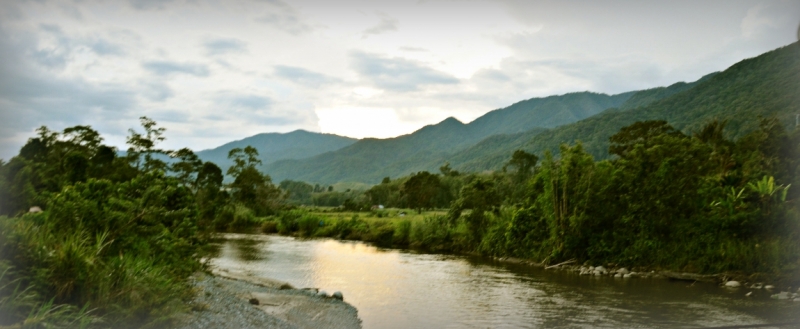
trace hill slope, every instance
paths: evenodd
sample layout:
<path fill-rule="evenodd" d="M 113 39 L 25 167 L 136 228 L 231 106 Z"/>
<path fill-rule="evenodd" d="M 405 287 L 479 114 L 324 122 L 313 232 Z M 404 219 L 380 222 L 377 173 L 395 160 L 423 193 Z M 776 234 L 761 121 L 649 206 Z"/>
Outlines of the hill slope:
<path fill-rule="evenodd" d="M 584 120 L 522 138 L 528 138 L 521 148 L 539 155 L 548 150 L 556 153 L 560 144 L 581 141 L 589 152 L 599 159 L 608 158 L 608 138 L 621 128 L 637 121 L 662 119 L 687 133 L 699 130 L 702 126 L 715 119 L 728 121 L 726 132 L 732 138 L 740 137 L 758 127 L 760 117 L 776 117 L 788 127 L 795 124 L 795 114 L 800 112 L 800 45 L 795 43 L 750 59 L 746 59 L 715 75 L 704 77 L 694 86 L 643 106 L 623 106 L 619 109 L 612 109 Z M 492 153 L 467 150 L 470 161 L 484 162 L 484 166 L 471 166 L 467 160 L 454 168 L 464 170 L 495 170 L 501 168 L 504 161 L 497 161 L 497 154 L 510 154 L 515 148 L 494 148 Z M 635 95 L 630 101 L 637 101 Z M 494 156 L 494 162 L 489 160 Z"/>
<path fill-rule="evenodd" d="M 522 132 L 535 128 L 549 128 L 579 120 L 600 112 L 610 107 L 620 106 L 635 93 L 627 93 L 612 96 L 588 92 L 581 92 L 562 95 L 531 99 L 517 103 L 505 108 L 492 111 L 468 124 L 464 124 L 453 118 L 449 118 L 437 124 L 426 126 L 410 134 L 388 139 L 364 139 L 344 148 L 307 159 L 278 161 L 265 167 L 265 171 L 277 180 L 292 179 L 326 184 L 345 181 L 376 183 L 386 176 L 396 177 L 420 170 L 434 170 L 440 166 L 448 155 L 471 146 L 490 135 Z"/>
<path fill-rule="evenodd" d="M 499 169 L 509 160 L 512 153 L 518 149 L 529 149 L 526 147 L 535 136 L 548 131 L 547 129 L 536 128 L 531 130 L 514 134 L 503 134 L 491 136 L 472 146 L 448 157 L 444 161 L 450 162 L 452 167 L 464 172 L 476 172 Z M 707 75 L 692 83 L 679 82 L 667 87 L 659 87 L 636 92 L 624 103 L 619 106 L 619 110 L 630 109 L 641 107 L 690 89 L 718 74 L 713 73 Z M 606 111 L 613 111 L 617 109 L 609 109 Z"/>
<path fill-rule="evenodd" d="M 297 130 L 289 133 L 269 133 L 259 134 L 239 140 L 227 143 L 216 148 L 197 152 L 198 156 L 205 161 L 212 161 L 225 171 L 232 163 L 227 157 L 230 150 L 234 148 L 243 148 L 249 145 L 255 147 L 259 152 L 259 157 L 265 165 L 279 160 L 290 159 L 298 159 L 310 157 L 327 152 L 333 151 L 352 144 L 358 140 L 336 135 L 310 132 L 303 130 Z"/>

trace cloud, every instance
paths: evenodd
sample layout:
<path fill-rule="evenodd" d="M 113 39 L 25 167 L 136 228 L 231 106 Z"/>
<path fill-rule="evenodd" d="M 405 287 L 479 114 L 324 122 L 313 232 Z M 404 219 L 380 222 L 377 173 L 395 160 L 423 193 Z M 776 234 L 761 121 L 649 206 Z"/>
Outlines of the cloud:
<path fill-rule="evenodd" d="M 275 6 L 278 11 L 265 14 L 255 19 L 255 21 L 272 27 L 295 36 L 310 32 L 314 30 L 312 26 L 305 23 L 300 19 L 297 11 L 287 3 L 279 0 L 268 0 L 267 2 L 272 5 Z"/>
<path fill-rule="evenodd" d="M 80 78 L 64 78 L 38 66 L 39 60 L 28 55 L 36 51 L 40 42 L 36 34 L 22 32 L 12 36 L 0 27 L 0 70 L 0 158 L 8 158 L 16 153 L 27 138 L 31 136 L 35 127 L 46 125 L 53 129 L 60 129 L 77 124 L 112 125 L 117 121 L 133 117 L 129 112 L 137 107 L 135 92 L 128 87 L 115 84 L 98 85 Z M 49 31 L 58 31 L 51 27 Z"/>
<path fill-rule="evenodd" d="M 119 56 L 124 55 L 124 51 L 123 51 L 121 46 L 110 42 L 106 40 L 102 39 L 98 39 L 93 41 L 88 44 L 89 49 L 90 49 L 97 54 L 102 56 L 107 55 L 115 55 Z"/>
<path fill-rule="evenodd" d="M 295 36 L 313 31 L 313 27 L 300 21 L 300 20 L 295 14 L 289 13 L 270 13 L 255 19 L 256 21 L 270 26 Z"/>
<path fill-rule="evenodd" d="M 428 52 L 428 50 L 423 48 L 417 47 L 405 46 L 403 46 L 398 49 L 402 51 L 413 52 Z"/>
<path fill-rule="evenodd" d="M 201 77 L 205 77 L 209 75 L 209 71 L 207 66 L 202 64 L 182 63 L 167 61 L 150 61 L 142 64 L 143 68 L 159 76 L 164 76 L 178 73 L 181 74 L 186 74 Z"/>
<path fill-rule="evenodd" d="M 362 38 L 365 38 L 370 35 L 377 35 L 383 33 L 392 31 L 396 31 L 397 29 L 398 20 L 384 15 L 381 20 L 378 24 L 370 28 L 363 31 Z"/>
<path fill-rule="evenodd" d="M 162 102 L 174 96 L 174 91 L 170 87 L 165 84 L 161 82 L 151 82 L 149 83 L 144 83 L 143 86 L 142 95 L 148 99 L 152 101 L 158 102 Z"/>
<path fill-rule="evenodd" d="M 214 55 L 230 53 L 244 52 L 246 49 L 246 43 L 240 40 L 232 38 L 221 38 L 212 40 L 205 41 L 203 45 L 209 55 Z"/>
<path fill-rule="evenodd" d="M 289 80 L 295 83 L 309 87 L 318 87 L 329 84 L 341 82 L 340 80 L 335 78 L 329 77 L 325 75 L 302 68 L 282 65 L 274 66 L 274 71 L 276 76 Z"/>
<path fill-rule="evenodd" d="M 446 73 L 435 70 L 417 62 L 401 58 L 389 58 L 362 52 L 355 51 L 350 54 L 352 66 L 361 77 L 369 81 L 374 85 L 383 89 L 402 92 L 418 90 L 419 87 L 425 85 L 456 84 L 460 83 L 458 79 Z"/>
<path fill-rule="evenodd" d="M 150 10 L 154 9 L 159 10 L 164 8 L 166 4 L 173 2 L 173 0 L 129 0 L 129 4 L 134 8 L 140 10 Z"/>
<path fill-rule="evenodd" d="M 266 110 L 270 108 L 273 102 L 270 98 L 263 96 L 252 95 L 230 94 L 224 93 L 215 98 L 215 104 L 223 106 L 227 106 L 235 108 L 242 108 L 252 110 Z"/>

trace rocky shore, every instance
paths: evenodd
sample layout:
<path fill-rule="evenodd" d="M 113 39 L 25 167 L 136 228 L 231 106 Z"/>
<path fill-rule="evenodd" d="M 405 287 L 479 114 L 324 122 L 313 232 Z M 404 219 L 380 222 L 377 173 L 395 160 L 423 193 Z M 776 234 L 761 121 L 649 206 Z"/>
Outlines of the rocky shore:
<path fill-rule="evenodd" d="M 742 289 L 745 296 L 750 296 L 754 290 L 759 290 L 763 289 L 768 292 L 773 299 L 800 302 L 800 288 L 784 285 L 771 284 L 763 282 L 750 280 L 746 277 L 741 275 L 715 274 L 706 275 L 693 273 L 648 270 L 640 268 L 634 268 L 616 267 L 611 264 L 606 267 L 601 265 L 597 266 L 592 266 L 588 264 L 576 265 L 571 261 L 548 266 L 528 260 L 505 257 L 493 258 L 498 261 L 520 264 L 543 268 L 547 270 L 555 270 L 571 272 L 584 276 L 605 276 L 619 279 L 648 278 L 715 283 L 723 288 L 732 289 Z"/>
<path fill-rule="evenodd" d="M 197 296 L 190 303 L 192 312 L 181 319 L 181 324 L 176 327 L 180 329 L 209 328 L 275 328 L 284 329 L 327 328 L 340 329 L 361 328 L 361 322 L 354 307 L 335 297 L 321 294 L 314 289 L 295 289 L 287 284 L 268 279 L 257 279 L 245 281 L 246 278 L 233 276 L 225 277 L 224 273 L 213 274 L 199 273 L 191 278 Z"/>

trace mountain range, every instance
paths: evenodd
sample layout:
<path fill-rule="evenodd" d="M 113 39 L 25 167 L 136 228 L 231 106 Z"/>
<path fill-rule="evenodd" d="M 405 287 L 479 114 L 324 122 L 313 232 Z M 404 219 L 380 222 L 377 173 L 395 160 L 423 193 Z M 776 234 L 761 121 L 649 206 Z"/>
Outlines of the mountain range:
<path fill-rule="evenodd" d="M 729 137 L 739 137 L 757 127 L 759 117 L 775 116 L 788 126 L 794 125 L 794 114 L 800 112 L 800 46 L 795 43 L 749 59 L 744 60 L 719 73 L 711 73 L 692 83 L 679 82 L 669 86 L 610 95 L 588 92 L 579 92 L 526 100 L 489 112 L 468 124 L 449 118 L 406 135 L 385 139 L 366 138 L 359 140 L 335 135 L 314 133 L 301 130 L 284 134 L 260 134 L 197 153 L 202 159 L 214 162 L 226 169 L 229 164 L 227 153 L 231 148 L 252 145 L 259 150 L 263 164 L 261 169 L 278 181 L 287 179 L 326 184 L 344 182 L 379 183 L 383 177 L 398 177 L 422 170 L 435 171 L 447 161 L 455 169 L 468 172 L 499 170 L 517 148 L 542 156 L 546 150 L 556 153 L 560 144 L 581 142 L 589 152 L 599 159 L 608 158 L 608 138 L 621 128 L 637 121 L 661 119 L 689 134 L 712 120 L 726 120 Z"/>

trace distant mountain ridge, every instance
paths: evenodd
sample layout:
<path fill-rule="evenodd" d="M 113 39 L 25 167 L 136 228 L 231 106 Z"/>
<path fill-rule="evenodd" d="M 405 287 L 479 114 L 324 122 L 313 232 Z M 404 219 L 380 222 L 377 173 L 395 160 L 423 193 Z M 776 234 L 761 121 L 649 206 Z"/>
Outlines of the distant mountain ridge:
<path fill-rule="evenodd" d="M 726 132 L 732 137 L 738 137 L 758 127 L 758 117 L 777 117 L 788 126 L 800 108 L 800 46 L 795 43 L 734 64 L 724 71 L 709 74 L 694 82 L 680 82 L 668 86 L 613 95 L 582 92 L 526 100 L 490 112 L 468 124 L 449 118 L 406 135 L 385 139 L 368 138 L 357 140 L 340 137 L 334 142 L 304 150 L 301 144 L 294 144 L 297 149 L 274 145 L 277 150 L 266 152 L 250 138 L 227 144 L 216 153 L 215 158 L 227 157 L 227 148 L 255 145 L 266 160 L 262 169 L 277 181 L 288 179 L 327 184 L 342 182 L 378 183 L 383 177 L 398 177 L 422 170 L 435 171 L 446 162 L 459 171 L 476 172 L 501 169 L 516 148 L 541 155 L 547 150 L 557 154 L 559 144 L 582 142 L 586 150 L 599 159 L 608 158 L 608 138 L 624 126 L 643 120 L 665 120 L 678 129 L 691 133 L 714 119 L 728 121 Z M 209 153 L 201 153 L 201 157 L 209 157 Z"/>
<path fill-rule="evenodd" d="M 508 107 L 492 111 L 468 124 L 463 123 L 454 118 L 448 118 L 434 125 L 428 125 L 410 134 L 387 139 L 364 139 L 338 150 L 299 160 L 282 160 L 265 166 L 264 170 L 277 180 L 290 179 L 329 184 L 344 181 L 376 183 L 386 176 L 395 177 L 422 170 L 432 170 L 443 164 L 443 159 L 449 155 L 467 148 L 492 135 L 520 132 L 538 128 L 549 128 L 577 121 L 601 112 L 610 107 L 620 106 L 636 92 L 610 95 L 588 92 L 577 92 L 556 96 L 534 98 L 516 103 Z M 435 161 L 438 165 L 432 166 Z"/>
<path fill-rule="evenodd" d="M 214 162 L 225 171 L 232 163 L 228 158 L 228 152 L 235 148 L 243 148 L 249 145 L 255 147 L 259 152 L 259 157 L 264 165 L 280 160 L 289 159 L 301 159 L 336 150 L 354 143 L 357 139 L 330 134 L 316 133 L 303 130 L 298 130 L 287 133 L 262 133 L 239 140 L 230 142 L 215 148 L 195 152 L 202 160 Z"/>

